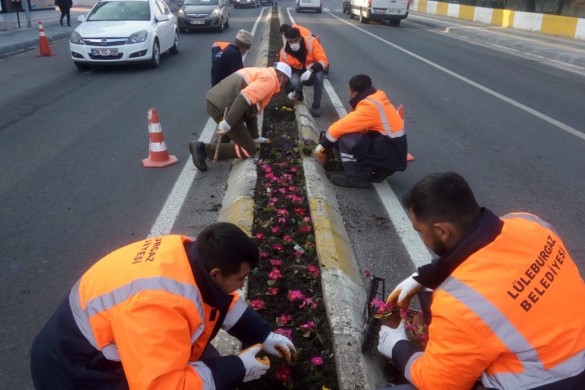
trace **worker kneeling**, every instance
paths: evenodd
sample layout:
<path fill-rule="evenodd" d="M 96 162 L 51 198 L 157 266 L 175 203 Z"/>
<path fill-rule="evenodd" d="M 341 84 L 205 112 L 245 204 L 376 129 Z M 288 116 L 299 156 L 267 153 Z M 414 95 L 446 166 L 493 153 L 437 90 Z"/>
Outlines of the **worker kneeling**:
<path fill-rule="evenodd" d="M 258 127 L 257 114 L 267 106 L 271 98 L 280 91 L 283 86 L 287 84 L 291 75 L 291 67 L 278 61 L 273 67 L 264 68 L 258 67 L 251 67 L 243 68 L 230 75 L 209 90 L 206 96 L 207 108 L 208 113 L 218 125 L 215 133 L 219 136 L 229 137 L 232 142 L 218 144 L 214 143 L 208 144 L 194 140 L 190 142 L 189 147 L 195 167 L 200 171 L 207 171 L 206 158 L 216 156 L 216 148 L 219 148 L 217 155 L 218 160 L 223 159 L 238 158 L 243 159 L 251 157 L 257 152 L 256 144 L 270 142 L 265 138 L 260 136 Z M 223 116 L 227 107 L 227 116 Z"/>
<path fill-rule="evenodd" d="M 314 157 L 324 166 L 327 161 L 329 153 L 333 147 L 341 159 L 344 174 L 331 174 L 330 179 L 335 185 L 353 188 L 365 188 L 370 187 L 372 182 L 381 182 L 396 171 L 405 171 L 407 163 L 407 142 L 403 120 L 384 92 L 373 87 L 371 78 L 364 74 L 359 74 L 350 78 L 348 94 L 353 111 L 330 126 L 325 135 L 313 152 Z"/>

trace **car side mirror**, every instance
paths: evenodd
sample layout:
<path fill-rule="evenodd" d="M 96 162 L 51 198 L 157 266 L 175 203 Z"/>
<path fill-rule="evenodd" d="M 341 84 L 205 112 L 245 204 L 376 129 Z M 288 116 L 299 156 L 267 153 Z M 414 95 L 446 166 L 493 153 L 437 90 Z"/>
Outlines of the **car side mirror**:
<path fill-rule="evenodd" d="M 158 22 L 168 21 L 169 20 L 169 16 L 165 14 L 160 14 L 162 15 L 159 15 L 156 19 L 157 23 Z"/>

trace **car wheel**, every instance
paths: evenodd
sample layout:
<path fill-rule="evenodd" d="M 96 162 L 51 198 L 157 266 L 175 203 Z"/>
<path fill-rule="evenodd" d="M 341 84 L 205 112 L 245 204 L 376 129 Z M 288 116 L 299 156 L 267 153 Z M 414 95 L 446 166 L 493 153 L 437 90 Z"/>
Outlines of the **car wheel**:
<path fill-rule="evenodd" d="M 219 24 L 216 30 L 218 31 L 216 32 L 223 32 L 224 28 L 224 23 L 223 19 L 222 19 Z"/>
<path fill-rule="evenodd" d="M 87 63 L 78 62 L 74 62 L 74 63 L 78 70 L 83 71 L 90 69 L 90 65 L 86 64 Z"/>
<path fill-rule="evenodd" d="M 175 55 L 179 53 L 179 35 L 177 31 L 175 31 L 174 43 L 172 47 L 169 49 L 170 53 Z"/>
<path fill-rule="evenodd" d="M 229 28 L 230 27 L 229 24 L 229 17 L 228 20 L 227 19 L 224 25 L 225 28 Z"/>
<path fill-rule="evenodd" d="M 152 55 L 151 59 L 149 63 L 150 67 L 155 68 L 159 66 L 160 62 L 160 48 L 158 40 L 155 39 L 152 50 Z"/>

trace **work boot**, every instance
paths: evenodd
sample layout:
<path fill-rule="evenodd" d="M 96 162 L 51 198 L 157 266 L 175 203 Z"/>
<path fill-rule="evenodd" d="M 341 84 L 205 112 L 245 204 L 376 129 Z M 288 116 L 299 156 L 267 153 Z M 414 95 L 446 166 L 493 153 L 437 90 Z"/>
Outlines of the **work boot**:
<path fill-rule="evenodd" d="M 320 103 L 313 102 L 311 107 L 310 112 L 313 117 L 319 117 L 321 114 L 320 107 Z"/>
<path fill-rule="evenodd" d="M 342 187 L 351 188 L 357 188 L 361 189 L 370 188 L 373 184 L 371 182 L 361 177 L 355 176 L 348 176 L 344 174 L 332 174 L 330 177 L 331 182 L 335 185 Z"/>
<path fill-rule="evenodd" d="M 195 166 L 198 170 L 203 172 L 207 171 L 207 166 L 206 162 L 207 154 L 205 148 L 205 144 L 202 142 L 197 142 L 193 139 L 189 144 L 189 149 L 192 156 L 192 160 Z"/>

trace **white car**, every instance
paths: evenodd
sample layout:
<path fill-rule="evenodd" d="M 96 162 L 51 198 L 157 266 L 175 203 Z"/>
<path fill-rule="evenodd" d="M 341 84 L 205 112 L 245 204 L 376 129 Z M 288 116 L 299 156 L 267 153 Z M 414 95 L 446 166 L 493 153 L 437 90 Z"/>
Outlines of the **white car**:
<path fill-rule="evenodd" d="M 321 13 L 322 11 L 323 6 L 322 4 L 322 0 L 295 0 L 295 8 L 296 12 L 307 10 L 312 10 L 318 12 L 316 13 Z"/>
<path fill-rule="evenodd" d="M 159 67 L 161 53 L 168 51 L 172 54 L 177 54 L 179 50 L 179 35 L 176 16 L 169 9 L 165 2 L 161 0 L 101 0 L 94 5 L 89 14 L 80 16 L 78 20 L 82 22 L 71 35 L 70 40 L 71 57 L 75 65 L 80 69 L 86 69 L 93 65 L 101 65 L 134 62 L 146 62 L 153 67 Z"/>
<path fill-rule="evenodd" d="M 391 26 L 399 27 L 401 21 L 407 18 L 409 12 L 410 0 L 350 0 L 349 13 L 351 20 L 356 15 L 361 23 L 368 23 L 371 21 L 375 21 L 382 22 L 387 20 Z"/>

